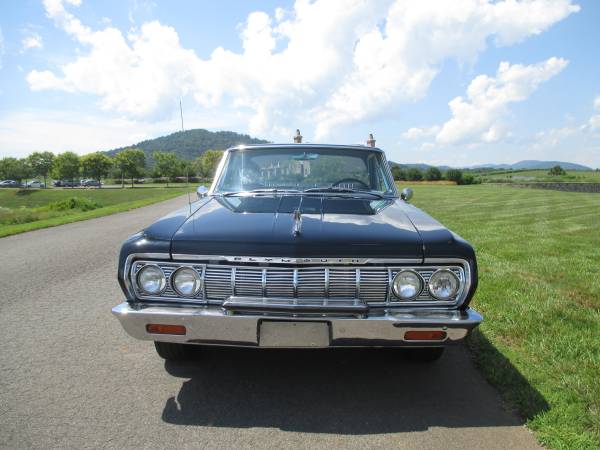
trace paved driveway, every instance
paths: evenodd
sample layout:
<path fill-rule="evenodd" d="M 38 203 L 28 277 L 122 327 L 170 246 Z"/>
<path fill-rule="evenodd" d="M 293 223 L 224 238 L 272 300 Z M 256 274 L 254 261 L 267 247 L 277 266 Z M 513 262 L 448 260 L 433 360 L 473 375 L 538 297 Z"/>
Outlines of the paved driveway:
<path fill-rule="evenodd" d="M 420 448 L 435 449 L 466 448 L 505 449 L 538 448 L 533 437 L 502 404 L 497 394 L 476 371 L 464 347 L 453 347 L 440 361 L 427 367 L 410 363 L 389 351 L 266 351 L 231 349 L 208 349 L 198 353 L 196 361 L 186 364 L 165 364 L 155 353 L 152 343 L 136 341 L 125 334 L 109 309 L 123 299 L 115 275 L 118 248 L 126 237 L 162 215 L 186 203 L 185 197 L 129 212 L 0 239 L 0 447 L 13 448 L 297 448 Z"/>

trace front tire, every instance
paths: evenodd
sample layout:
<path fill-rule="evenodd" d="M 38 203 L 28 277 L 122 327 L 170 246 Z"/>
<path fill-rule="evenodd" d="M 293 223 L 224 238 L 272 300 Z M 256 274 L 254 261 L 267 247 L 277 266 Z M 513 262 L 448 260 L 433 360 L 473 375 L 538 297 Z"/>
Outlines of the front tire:
<path fill-rule="evenodd" d="M 173 361 L 178 361 L 185 360 L 189 358 L 191 354 L 191 350 L 190 345 L 183 344 L 162 342 L 154 341 L 156 351 L 160 357 L 166 360 Z"/>
<path fill-rule="evenodd" d="M 413 348 L 407 349 L 407 355 L 410 360 L 417 362 L 426 363 L 433 362 L 437 360 L 442 356 L 445 349 L 444 347 L 429 347 L 425 348 Z"/>

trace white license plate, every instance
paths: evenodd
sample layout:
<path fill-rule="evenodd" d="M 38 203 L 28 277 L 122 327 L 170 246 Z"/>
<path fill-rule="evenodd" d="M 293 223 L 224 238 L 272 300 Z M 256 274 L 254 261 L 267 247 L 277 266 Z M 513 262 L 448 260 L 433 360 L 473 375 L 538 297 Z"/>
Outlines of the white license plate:
<path fill-rule="evenodd" d="M 330 341 L 329 324 L 324 322 L 312 322 L 274 321 L 262 321 L 259 327 L 259 346 L 264 347 L 329 347 Z"/>

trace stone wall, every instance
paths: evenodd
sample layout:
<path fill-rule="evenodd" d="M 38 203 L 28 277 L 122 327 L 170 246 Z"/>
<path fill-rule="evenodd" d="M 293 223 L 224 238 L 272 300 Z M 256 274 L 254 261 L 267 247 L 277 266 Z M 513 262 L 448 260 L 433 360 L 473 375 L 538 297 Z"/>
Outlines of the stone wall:
<path fill-rule="evenodd" d="M 577 183 L 555 182 L 539 182 L 535 183 L 523 183 L 507 184 L 510 186 L 520 188 L 528 188 L 547 189 L 574 192 L 600 193 L 600 183 Z"/>

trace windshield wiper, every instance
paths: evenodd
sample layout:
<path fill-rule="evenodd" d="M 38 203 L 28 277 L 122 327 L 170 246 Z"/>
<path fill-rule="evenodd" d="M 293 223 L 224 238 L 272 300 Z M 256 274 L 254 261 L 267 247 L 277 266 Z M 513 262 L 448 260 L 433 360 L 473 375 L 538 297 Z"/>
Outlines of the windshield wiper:
<path fill-rule="evenodd" d="M 247 191 L 242 191 L 228 192 L 221 194 L 226 197 L 230 196 L 254 194 L 259 194 L 282 193 L 301 193 L 301 191 L 293 189 L 268 188 L 267 188 L 260 188 Z"/>
<path fill-rule="evenodd" d="M 248 192 L 255 193 L 300 193 L 300 191 L 296 189 L 291 189 L 271 188 L 257 188 L 259 189 L 254 189 Z"/>
<path fill-rule="evenodd" d="M 340 193 L 361 194 L 365 194 L 372 195 L 378 198 L 383 198 L 383 195 L 379 194 L 380 193 L 370 191 L 339 187 L 331 186 L 329 187 L 323 187 L 309 188 L 302 191 L 305 193 Z"/>

